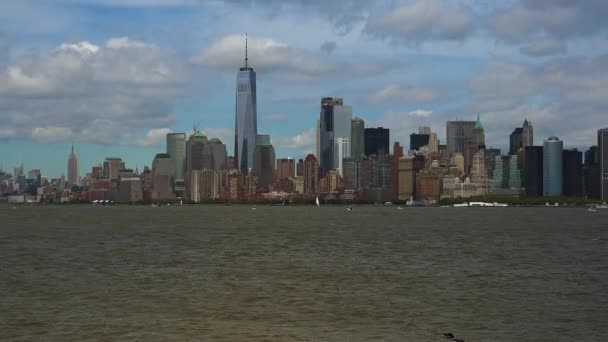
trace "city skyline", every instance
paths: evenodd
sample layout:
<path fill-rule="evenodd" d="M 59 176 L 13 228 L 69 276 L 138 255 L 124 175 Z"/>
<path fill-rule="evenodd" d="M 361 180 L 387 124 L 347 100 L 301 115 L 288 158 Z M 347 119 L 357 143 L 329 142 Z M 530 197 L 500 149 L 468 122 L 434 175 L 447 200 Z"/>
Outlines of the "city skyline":
<path fill-rule="evenodd" d="M 596 130 L 604 126 L 608 102 L 601 94 L 608 83 L 604 16 L 605 8 L 601 1 L 588 1 L 583 4 L 535 4 L 524 0 L 500 6 L 480 1 L 397 1 L 390 4 L 354 1 L 332 1 L 332 17 L 314 3 L 294 1 L 277 8 L 263 1 L 241 4 L 231 1 L 206 2 L 188 1 L 131 1 L 122 5 L 117 1 L 95 0 L 85 5 L 68 0 L 44 1 L 6 1 L 0 4 L 0 33 L 0 158 L 5 171 L 23 163 L 26 170 L 39 169 L 47 177 L 67 176 L 66 158 L 73 140 L 79 157 L 81 175 L 108 156 L 121 157 L 130 168 L 150 166 L 156 153 L 164 150 L 165 135 L 170 132 L 189 132 L 193 123 L 198 123 L 202 132 L 225 143 L 231 155 L 234 150 L 234 107 L 235 71 L 243 65 L 244 35 L 249 35 L 249 63 L 257 72 L 258 120 L 263 132 L 271 135 L 277 157 L 302 158 L 315 151 L 319 98 L 340 97 L 353 108 L 352 115 L 365 119 L 367 127 L 389 127 L 391 146 L 396 140 L 407 147 L 410 134 L 418 131 L 418 126 L 429 126 L 445 144 L 445 120 L 473 120 L 479 112 L 484 123 L 486 146 L 508 149 L 510 133 L 527 118 L 533 123 L 537 142 L 557 135 L 567 148 L 575 147 L 582 151 L 598 142 Z M 458 27 L 438 24 L 440 18 L 460 18 Z M 557 13 L 570 13 L 559 22 L 548 20 Z M 518 20 L 520 30 L 509 29 L 509 19 Z M 400 22 L 412 23 L 406 29 L 394 25 Z M 416 16 L 423 10 L 429 17 Z M 93 30 L 93 26 L 113 29 Z M 235 11 L 243 5 L 247 11 Z"/>

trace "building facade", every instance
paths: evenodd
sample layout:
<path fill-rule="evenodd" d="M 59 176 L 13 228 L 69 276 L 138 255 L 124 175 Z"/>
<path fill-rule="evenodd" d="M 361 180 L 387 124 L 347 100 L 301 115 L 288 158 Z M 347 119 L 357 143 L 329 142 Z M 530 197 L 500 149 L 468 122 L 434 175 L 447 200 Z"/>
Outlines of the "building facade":
<path fill-rule="evenodd" d="M 381 127 L 376 128 L 365 128 L 364 133 L 364 152 L 366 156 L 374 155 L 374 154 L 379 156 L 391 153 L 390 152 L 390 133 L 388 129 Z"/>
<path fill-rule="evenodd" d="M 543 192 L 544 196 L 559 196 L 563 194 L 563 142 L 556 137 L 552 136 L 545 140 L 543 146 Z"/>
<path fill-rule="evenodd" d="M 290 158 L 280 158 L 282 159 L 277 159 L 277 180 L 288 179 L 294 178 L 296 176 L 295 173 L 296 164 L 295 166 L 295 160 Z"/>
<path fill-rule="evenodd" d="M 571 150 L 563 150 L 563 183 L 562 187 L 563 191 L 563 195 L 571 197 L 583 197 L 583 159 L 582 161 L 583 153 L 575 149 Z"/>
<path fill-rule="evenodd" d="M 446 127 L 447 147 L 447 151 L 450 156 L 453 156 L 457 152 L 464 153 L 465 144 L 471 137 L 476 124 L 476 121 L 448 121 Z"/>
<path fill-rule="evenodd" d="M 351 121 L 351 155 L 356 161 L 360 160 L 364 156 L 365 150 L 364 151 L 365 146 L 364 137 L 365 123 L 363 119 L 356 117 Z"/>
<path fill-rule="evenodd" d="M 68 161 L 68 183 L 70 187 L 73 186 L 79 186 L 80 184 L 79 177 L 79 158 L 77 154 L 75 153 L 74 149 L 74 145 L 72 144 L 71 154 L 70 155 Z"/>
<path fill-rule="evenodd" d="M 608 128 L 598 130 L 598 148 L 599 160 L 600 182 L 600 196 L 603 201 L 608 201 Z"/>
<path fill-rule="evenodd" d="M 274 147 L 270 144 L 266 144 L 262 145 L 257 145 L 255 149 L 253 168 L 253 173 L 258 179 L 258 187 L 264 189 L 268 189 L 275 180 L 276 178 L 276 157 Z"/>
<path fill-rule="evenodd" d="M 343 99 L 327 97 L 321 100 L 320 123 L 319 129 L 320 131 L 320 167 L 324 175 L 331 170 L 340 168 L 341 160 L 350 156 L 351 150 L 352 110 L 351 106 L 344 106 Z"/>
<path fill-rule="evenodd" d="M 526 196 L 533 197 L 543 197 L 543 146 L 528 146 L 525 148 L 524 159 L 524 174 L 523 179 Z"/>
<path fill-rule="evenodd" d="M 236 88 L 235 130 L 234 155 L 237 167 L 243 174 L 247 174 L 249 170 L 253 167 L 254 152 L 256 145 L 257 133 L 257 102 L 256 73 L 253 68 L 248 66 L 247 47 L 246 45 L 245 54 L 245 65 L 237 71 Z"/>
<path fill-rule="evenodd" d="M 303 176 L 304 180 L 304 185 L 303 189 L 304 193 L 309 194 L 319 194 L 319 164 L 316 157 L 312 154 L 308 154 L 304 161 L 304 172 Z"/>

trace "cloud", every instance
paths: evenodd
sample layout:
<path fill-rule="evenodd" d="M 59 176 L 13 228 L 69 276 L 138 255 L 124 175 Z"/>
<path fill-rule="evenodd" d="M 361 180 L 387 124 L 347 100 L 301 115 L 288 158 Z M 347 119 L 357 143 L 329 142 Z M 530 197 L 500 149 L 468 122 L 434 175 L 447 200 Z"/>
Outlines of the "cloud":
<path fill-rule="evenodd" d="M 143 138 L 137 140 L 136 145 L 142 147 L 148 147 L 161 145 L 162 142 L 166 141 L 167 134 L 172 133 L 172 130 L 168 128 L 159 128 L 157 129 L 152 129 L 147 132 Z"/>
<path fill-rule="evenodd" d="M 541 57 L 550 55 L 561 54 L 565 54 L 567 49 L 566 44 L 562 41 L 557 40 L 550 38 L 540 40 L 536 41 L 520 49 L 522 53 L 531 57 Z"/>
<path fill-rule="evenodd" d="M 263 115 L 262 118 L 263 120 L 268 121 L 275 121 L 282 122 L 287 121 L 288 118 L 286 114 L 276 113 L 278 114 L 271 114 Z"/>
<path fill-rule="evenodd" d="M 47 142 L 64 141 L 72 137 L 72 131 L 70 128 L 66 127 L 46 126 L 48 127 L 37 127 L 32 130 L 31 135 L 34 140 L 41 143 Z"/>
<path fill-rule="evenodd" d="M 284 43 L 268 38 L 250 37 L 248 39 L 248 50 L 249 66 L 253 67 L 258 73 L 270 73 L 277 80 L 284 81 L 303 82 L 329 78 L 336 76 L 361 77 L 378 75 L 401 66 L 400 62 L 391 60 L 366 62 L 362 61 L 354 63 L 335 61 L 325 58 L 321 58 L 307 55 Z M 208 67 L 232 72 L 244 64 L 245 36 L 233 34 L 223 37 L 212 44 L 198 56 L 191 58 L 191 62 Z"/>
<path fill-rule="evenodd" d="M 336 49 L 337 45 L 335 41 L 324 41 L 320 47 L 320 51 L 325 54 L 329 55 L 330 54 Z"/>
<path fill-rule="evenodd" d="M 157 46 L 120 37 L 108 40 L 104 45 L 97 45 L 91 42 L 65 43 L 46 53 L 36 53 L 14 58 L 13 62 L 4 69 L 0 69 L 0 112 L 2 116 L 0 129 L 18 132 L 16 136 L 29 137 L 37 141 L 58 141 L 70 139 L 86 142 L 105 144 L 138 144 L 148 138 L 150 130 L 165 128 L 175 123 L 177 117 L 171 113 L 172 102 L 180 93 L 187 81 L 187 74 L 175 56 Z"/>
<path fill-rule="evenodd" d="M 449 6 L 444 4 L 443 0 L 417 0 L 397 8 L 385 15 L 369 17 L 363 32 L 375 38 L 391 40 L 393 42 L 408 45 L 417 45 L 426 41 L 434 40 L 455 41 L 461 41 L 472 35 L 476 28 L 473 11 L 468 7 L 464 5 Z"/>
<path fill-rule="evenodd" d="M 439 92 L 435 89 L 429 88 L 410 86 L 404 86 L 396 84 L 390 84 L 379 90 L 367 97 L 367 101 L 371 103 L 398 102 L 427 103 L 435 102 L 440 96 Z"/>
<path fill-rule="evenodd" d="M 279 147 L 292 149 L 296 149 L 300 151 L 310 152 L 316 144 L 316 130 L 313 128 L 311 128 L 292 137 L 279 137 L 275 138 L 275 145 Z"/>
<path fill-rule="evenodd" d="M 595 135 L 576 136 L 576 132 L 582 132 L 591 128 L 595 129 L 606 126 L 606 112 L 608 112 L 608 99 L 605 95 L 608 91 L 608 54 L 594 57 L 565 57 L 550 59 L 542 63 L 532 64 L 510 62 L 502 59 L 495 58 L 489 61 L 486 67 L 468 83 L 473 97 L 470 104 L 460 111 L 467 113 L 481 112 L 484 119 L 484 124 L 489 130 L 489 141 L 506 141 L 505 127 L 513 128 L 520 125 L 527 116 L 535 125 L 535 133 L 538 141 L 549 135 L 557 135 L 564 139 L 566 145 L 581 144 L 591 144 L 595 140 Z M 498 136 L 491 136 L 495 131 Z"/>
<path fill-rule="evenodd" d="M 536 35 L 541 34 L 552 38 L 561 40 L 572 37 L 588 36 L 605 31 L 608 27 L 608 23 L 605 19 L 608 14 L 608 2 L 601 0 L 570 1 L 566 0 L 555 1 L 550 0 L 522 0 L 521 2 L 505 10 L 496 13 L 487 19 L 487 25 L 495 36 L 504 41 L 518 43 L 525 42 Z"/>
<path fill-rule="evenodd" d="M 420 117 L 428 117 L 433 113 L 431 110 L 427 110 L 417 109 L 419 110 L 412 111 L 408 113 L 409 116 Z"/>

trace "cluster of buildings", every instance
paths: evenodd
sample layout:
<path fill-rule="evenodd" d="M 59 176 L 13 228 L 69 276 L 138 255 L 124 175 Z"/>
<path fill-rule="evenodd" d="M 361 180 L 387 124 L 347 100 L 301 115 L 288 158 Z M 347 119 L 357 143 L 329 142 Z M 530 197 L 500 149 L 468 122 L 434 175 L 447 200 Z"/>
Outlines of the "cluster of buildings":
<path fill-rule="evenodd" d="M 234 153 L 229 157 L 225 143 L 216 138 L 209 138 L 195 127 L 191 133 L 169 133 L 166 138 L 166 151 L 155 156 L 151 168 L 146 167 L 141 171 L 128 169 L 120 158 L 106 158 L 103 163 L 95 166 L 82 179 L 79 175 L 79 161 L 73 147 L 68 160 L 68 176 L 49 180 L 43 177 L 39 170 L 32 170 L 25 175 L 22 166 L 15 168 L 13 175 L 0 170 L 0 195 L 10 195 L 17 201 L 57 202 L 76 199 L 92 201 L 107 200 L 118 202 L 162 202 L 178 200 L 197 203 L 212 200 L 240 201 L 266 199 L 309 198 L 317 197 L 349 201 L 385 202 L 404 201 L 432 204 L 443 198 L 463 198 L 488 195 L 523 196 L 564 196 L 596 198 L 608 201 L 608 128 L 597 131 L 597 144 L 584 152 L 566 148 L 558 137 L 549 137 L 535 146 L 533 126 L 527 119 L 509 135 L 509 152 L 486 147 L 484 128 L 478 114 L 476 121 L 448 121 L 446 125 L 446 141 L 443 145 L 430 127 L 422 127 L 410 135 L 409 148 L 397 142 L 390 146 L 390 128 L 366 127 L 364 119 L 353 116 L 352 108 L 341 98 L 326 97 L 321 99 L 317 130 L 316 152 L 299 159 L 277 159 L 270 136 L 258 133 L 257 112 L 256 73 L 249 65 L 246 54 L 245 65 L 237 72 L 234 148 Z"/>

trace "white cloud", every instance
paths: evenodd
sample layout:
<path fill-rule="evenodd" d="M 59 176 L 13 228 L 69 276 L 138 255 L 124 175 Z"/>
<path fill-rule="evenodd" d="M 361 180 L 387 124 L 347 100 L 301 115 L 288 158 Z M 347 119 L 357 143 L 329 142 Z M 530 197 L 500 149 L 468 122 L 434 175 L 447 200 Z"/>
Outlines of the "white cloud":
<path fill-rule="evenodd" d="M 300 151 L 310 152 L 316 144 L 316 129 L 311 128 L 292 137 L 278 137 L 274 139 L 277 147 L 293 149 L 296 149 Z"/>
<path fill-rule="evenodd" d="M 186 73 L 172 54 L 153 45 L 131 40 L 124 38 L 110 39 L 105 45 L 97 45 L 89 42 L 65 43 L 47 53 L 39 53 L 18 57 L 0 73 L 0 111 L 2 115 L 0 130 L 17 132 L 17 136 L 25 136 L 40 141 L 53 141 L 72 139 L 80 141 L 107 144 L 137 144 L 148 139 L 147 132 L 167 127 L 175 123 L 176 117 L 171 111 L 172 101 L 180 92 L 186 81 Z M 36 126 L 32 129 L 33 122 Z"/>
<path fill-rule="evenodd" d="M 143 147 L 148 147 L 161 145 L 166 139 L 167 134 L 171 133 L 173 131 L 168 128 L 160 128 L 156 129 L 152 129 L 147 132 L 144 137 L 136 141 L 135 145 Z"/>
<path fill-rule="evenodd" d="M 427 110 L 417 109 L 419 110 L 412 111 L 408 113 L 409 116 L 420 117 L 428 117 L 433 113 L 431 110 Z"/>
<path fill-rule="evenodd" d="M 400 63 L 392 60 L 378 61 L 363 61 L 352 63 L 307 55 L 284 43 L 268 38 L 248 36 L 248 50 L 249 66 L 254 68 L 259 73 L 272 73 L 275 79 L 286 81 L 308 81 L 333 77 L 337 75 L 351 77 L 377 75 L 400 66 Z M 212 44 L 198 56 L 191 58 L 192 63 L 232 72 L 238 68 L 244 66 L 245 48 L 245 36 L 234 34 L 223 37 Z"/>
<path fill-rule="evenodd" d="M 533 57 L 541 57 L 545 56 L 558 54 L 562 54 L 566 53 L 567 48 L 565 42 L 561 41 L 551 38 L 547 38 L 539 40 L 533 42 L 529 45 L 523 47 L 519 50 L 524 54 Z"/>
<path fill-rule="evenodd" d="M 32 130 L 31 135 L 33 139 L 39 142 L 45 142 L 64 141 L 72 137 L 72 131 L 70 128 L 66 127 L 46 126 L 48 127 L 37 127 Z"/>
<path fill-rule="evenodd" d="M 374 37 L 389 40 L 407 45 L 416 45 L 429 40 L 435 40 L 458 41 L 466 38 L 473 34 L 476 28 L 474 16 L 472 10 L 464 5 L 449 6 L 445 5 L 443 0 L 416 0 L 395 9 L 386 15 L 377 17 L 371 16 L 367 21 L 364 32 Z"/>
<path fill-rule="evenodd" d="M 396 84 L 390 84 L 368 96 L 367 101 L 373 103 L 393 102 L 397 102 L 430 103 L 436 101 L 440 96 L 439 92 L 435 89 L 429 88 L 410 86 L 404 86 Z"/>

